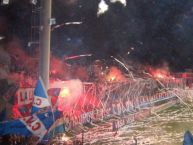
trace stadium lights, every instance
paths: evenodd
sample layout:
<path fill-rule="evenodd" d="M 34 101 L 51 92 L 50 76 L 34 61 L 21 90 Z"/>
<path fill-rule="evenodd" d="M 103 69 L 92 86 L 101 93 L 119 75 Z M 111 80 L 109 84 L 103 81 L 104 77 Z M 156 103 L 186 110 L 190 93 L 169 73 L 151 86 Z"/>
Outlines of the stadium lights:
<path fill-rule="evenodd" d="M 4 36 L 0 36 L 0 40 L 3 40 L 5 37 Z"/>
<path fill-rule="evenodd" d="M 9 4 L 9 0 L 4 0 L 0 3 L 3 5 L 8 5 Z"/>
<path fill-rule="evenodd" d="M 35 5 L 37 4 L 37 0 L 31 0 L 31 3 Z"/>
<path fill-rule="evenodd" d="M 10 2 L 10 0 L 1 0 L 1 5 L 8 5 Z M 37 0 L 30 0 L 30 3 L 34 5 L 38 4 L 37 3 Z"/>

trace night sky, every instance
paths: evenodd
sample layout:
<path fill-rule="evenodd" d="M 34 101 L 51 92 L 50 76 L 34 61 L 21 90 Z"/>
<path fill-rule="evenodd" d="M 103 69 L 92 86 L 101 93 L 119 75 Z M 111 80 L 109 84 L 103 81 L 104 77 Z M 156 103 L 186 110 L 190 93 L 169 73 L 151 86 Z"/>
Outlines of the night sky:
<path fill-rule="evenodd" d="M 73 25 L 63 26 L 53 30 L 52 33 L 52 48 L 53 54 L 58 56 L 87 53 L 93 53 L 96 58 L 104 58 L 108 59 L 111 55 L 125 57 L 137 60 L 142 63 L 156 66 L 165 62 L 174 70 L 181 71 L 187 68 L 193 68 L 193 0 L 128 0 L 125 7 L 119 2 L 115 3 L 111 3 L 110 0 L 104 0 L 109 7 L 109 10 L 105 13 L 99 16 L 97 16 L 98 5 L 101 0 L 53 0 L 53 9 L 52 14 L 56 19 L 56 25 L 72 21 L 81 21 L 82 25 Z M 31 13 L 31 5 L 28 0 L 12 0 L 9 5 L 0 7 L 0 35 L 6 36 L 9 40 L 12 36 L 16 36 L 23 42 L 23 49 L 28 49 L 26 46 L 30 38 Z M 128 50 L 131 54 L 127 54 Z"/>

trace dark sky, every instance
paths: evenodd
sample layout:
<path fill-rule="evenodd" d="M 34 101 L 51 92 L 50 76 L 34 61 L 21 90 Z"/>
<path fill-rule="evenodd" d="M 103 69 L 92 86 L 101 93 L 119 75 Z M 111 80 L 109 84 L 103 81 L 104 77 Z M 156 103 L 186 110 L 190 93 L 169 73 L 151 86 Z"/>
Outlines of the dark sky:
<path fill-rule="evenodd" d="M 90 53 L 94 53 L 96 57 L 103 58 L 108 58 L 110 55 L 128 57 L 136 59 L 142 63 L 148 63 L 152 65 L 158 65 L 166 61 L 173 70 L 182 70 L 186 68 L 193 68 L 193 0 L 127 0 L 127 6 L 125 7 L 120 3 L 110 3 L 110 0 L 105 0 L 109 6 L 109 10 L 101 16 L 97 17 L 97 12 L 99 0 L 53 0 L 53 15 L 56 19 L 56 23 L 60 24 L 71 21 L 82 21 L 82 25 L 77 25 L 63 26 L 52 31 L 52 49 L 55 55 Z M 32 4 L 29 4 L 29 0 L 12 0 L 11 4 L 7 6 L 1 6 L 0 9 L 0 33 L 15 35 L 21 39 L 25 45 L 30 37 L 31 9 Z M 129 50 L 130 52 L 129 56 L 126 55 Z"/>

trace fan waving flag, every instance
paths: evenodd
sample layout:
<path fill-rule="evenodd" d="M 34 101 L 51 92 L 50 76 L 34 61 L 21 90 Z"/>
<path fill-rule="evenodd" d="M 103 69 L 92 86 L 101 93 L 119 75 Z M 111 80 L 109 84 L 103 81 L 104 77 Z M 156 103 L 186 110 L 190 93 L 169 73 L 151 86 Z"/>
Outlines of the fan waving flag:
<path fill-rule="evenodd" d="M 32 114 L 38 111 L 39 109 L 51 106 L 49 102 L 47 92 L 45 88 L 44 84 L 40 76 L 39 79 L 36 85 L 34 93 L 34 98 L 32 108 Z"/>

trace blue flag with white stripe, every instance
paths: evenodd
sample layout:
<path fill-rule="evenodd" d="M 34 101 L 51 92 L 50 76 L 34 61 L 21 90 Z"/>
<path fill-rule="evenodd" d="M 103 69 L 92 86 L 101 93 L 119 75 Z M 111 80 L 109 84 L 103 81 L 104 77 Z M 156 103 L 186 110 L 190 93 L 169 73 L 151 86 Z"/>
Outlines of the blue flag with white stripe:
<path fill-rule="evenodd" d="M 49 129 L 47 134 L 44 136 L 43 141 L 46 141 L 50 139 L 53 135 L 53 134 L 64 133 L 66 130 L 67 132 L 65 125 L 65 123 L 64 118 L 60 118 L 56 120 Z"/>
<path fill-rule="evenodd" d="M 33 114 L 33 115 L 18 119 L 17 120 L 7 121 L 0 123 L 0 136 L 7 135 L 13 135 L 15 134 L 25 136 L 29 136 L 33 135 L 38 137 L 41 139 L 48 133 L 49 129 L 53 124 L 55 121 L 53 118 L 53 114 L 56 119 L 60 118 L 61 114 L 59 111 L 55 111 L 54 113 L 50 112 L 47 112 L 39 114 Z"/>
<path fill-rule="evenodd" d="M 44 108 L 50 106 L 51 106 L 49 102 L 47 92 L 45 88 L 44 84 L 40 76 L 39 79 L 36 85 L 34 92 L 34 99 L 32 107 L 32 114 L 38 111 L 39 109 Z"/>

